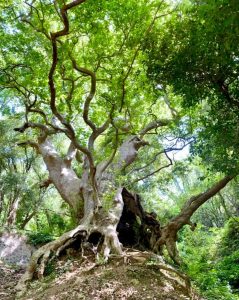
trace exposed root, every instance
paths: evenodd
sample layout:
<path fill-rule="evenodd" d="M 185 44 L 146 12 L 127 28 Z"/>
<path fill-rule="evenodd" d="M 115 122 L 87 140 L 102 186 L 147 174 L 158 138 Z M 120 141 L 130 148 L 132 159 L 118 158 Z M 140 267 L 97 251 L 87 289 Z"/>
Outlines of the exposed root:
<path fill-rule="evenodd" d="M 40 279 L 44 278 L 43 277 L 44 271 L 45 271 L 45 267 L 51 254 L 51 253 L 50 249 L 48 249 L 43 256 L 41 260 L 40 266 L 37 273 L 37 277 Z"/>
<path fill-rule="evenodd" d="M 24 275 L 23 275 L 16 288 L 19 291 L 17 295 L 23 294 L 26 290 L 28 282 L 32 280 L 35 275 L 40 279 L 44 276 L 45 268 L 49 260 L 60 255 L 62 251 L 70 246 L 75 241 L 79 239 L 82 246 L 88 239 L 91 234 L 96 232 L 104 237 L 103 248 L 103 253 L 105 261 L 107 261 L 111 251 L 115 252 L 118 254 L 122 255 L 122 245 L 119 241 L 116 229 L 118 223 L 122 213 L 123 207 L 122 190 L 120 187 L 117 191 L 112 209 L 106 214 L 102 211 L 98 211 L 91 215 L 90 214 L 83 219 L 81 224 L 74 229 L 64 234 L 58 239 L 47 244 L 40 248 L 33 254 L 29 264 Z"/>
<path fill-rule="evenodd" d="M 23 294 L 27 287 L 27 283 L 32 280 L 35 275 L 40 279 L 42 278 L 44 274 L 45 268 L 50 257 L 55 257 L 59 255 L 65 248 L 75 240 L 75 235 L 80 235 L 85 236 L 86 231 L 84 226 L 80 225 L 75 229 L 64 234 L 58 239 L 47 244 L 43 246 L 34 252 L 32 256 L 28 266 L 26 270 L 16 287 L 16 290 Z"/>
<path fill-rule="evenodd" d="M 112 250 L 117 254 L 122 255 L 123 253 L 122 249 L 122 245 L 119 241 L 118 236 L 116 232 L 116 228 L 109 226 L 106 231 L 103 245 L 103 253 L 105 261 L 108 261 L 109 255 Z"/>
<path fill-rule="evenodd" d="M 169 255 L 176 265 L 180 266 L 182 263 L 182 259 L 180 258 L 176 243 L 177 242 L 173 239 L 170 239 L 170 238 L 166 240 L 166 247 Z"/>

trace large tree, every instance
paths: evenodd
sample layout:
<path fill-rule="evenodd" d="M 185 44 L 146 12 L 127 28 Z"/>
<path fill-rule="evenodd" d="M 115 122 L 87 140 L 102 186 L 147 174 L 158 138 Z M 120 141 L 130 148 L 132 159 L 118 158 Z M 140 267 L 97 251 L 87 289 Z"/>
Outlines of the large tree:
<path fill-rule="evenodd" d="M 179 262 L 176 246 L 177 233 L 182 226 L 188 224 L 195 228 L 190 219 L 197 208 L 223 188 L 234 176 L 227 176 L 220 180 L 205 192 L 189 199 L 178 216 L 173 219 L 162 230 L 153 215 L 148 216 L 143 210 L 136 195 L 129 193 L 126 189 L 172 165 L 172 160 L 168 155 L 169 151 L 180 149 L 178 143 L 182 137 L 169 147 L 164 147 L 164 135 L 170 131 L 171 139 L 173 134 L 170 130 L 180 122 L 181 114 L 177 112 L 177 107 L 172 107 L 165 90 L 154 86 L 148 79 L 144 65 L 145 55 L 142 49 L 145 39 L 153 29 L 155 25 L 159 26 L 163 16 L 167 16 L 171 11 L 163 1 L 155 2 L 143 1 L 104 1 L 100 2 L 77 0 L 71 2 L 59 1 L 13 1 L 8 5 L 2 4 L 1 19 L 1 99 L 22 107 L 23 123 L 14 130 L 21 134 L 20 146 L 31 146 L 42 157 L 50 177 L 41 186 L 53 184 L 63 199 L 71 208 L 78 226 L 35 252 L 22 282 L 32 278 L 39 263 L 38 276 L 43 275 L 46 262 L 53 253 L 58 254 L 77 239 L 86 240 L 95 232 L 103 237 L 102 253 L 107 261 L 111 250 L 122 255 L 122 247 L 117 232 L 117 226 L 122 215 L 125 203 L 134 218 L 139 217 L 143 226 L 146 219 L 148 225 L 153 225 L 149 238 L 150 248 L 159 253 L 165 244 L 170 255 L 175 261 Z M 59 137 L 64 137 L 61 147 L 55 145 Z M 143 151 L 147 153 L 141 156 L 146 162 L 137 158 Z M 142 175 L 142 170 L 149 173 Z"/>

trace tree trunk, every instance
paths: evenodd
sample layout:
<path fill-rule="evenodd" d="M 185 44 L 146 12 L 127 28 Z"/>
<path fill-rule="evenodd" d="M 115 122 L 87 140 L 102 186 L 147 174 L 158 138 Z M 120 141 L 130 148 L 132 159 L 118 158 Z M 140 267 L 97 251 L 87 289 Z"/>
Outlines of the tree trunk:
<path fill-rule="evenodd" d="M 26 282 L 32 279 L 35 273 L 40 279 L 44 274 L 45 267 L 50 257 L 58 256 L 67 248 L 77 241 L 83 252 L 83 245 L 87 242 L 91 242 L 92 235 L 96 234 L 99 237 L 101 237 L 102 243 L 99 243 L 99 238 L 95 245 L 103 254 L 105 261 L 109 258 L 110 252 L 114 252 L 121 255 L 123 254 L 121 240 L 125 246 L 137 247 L 140 249 L 148 249 L 158 253 L 162 253 L 162 247 L 165 245 L 171 257 L 176 263 L 180 262 L 176 246 L 177 233 L 185 224 L 190 224 L 193 230 L 195 226 L 190 221 L 191 216 L 201 205 L 224 187 L 233 177 L 227 176 L 205 192 L 189 199 L 181 210 L 180 214 L 171 220 L 165 227 L 161 228 L 159 223 L 156 219 L 155 213 L 148 213 L 144 211 L 141 205 L 139 196 L 132 194 L 122 187 L 116 184 L 118 175 L 122 174 L 130 164 L 134 162 L 137 157 L 138 151 L 140 147 L 147 145 L 147 142 L 136 136 L 129 137 L 120 147 L 118 153 L 118 157 L 113 160 L 115 152 L 108 160 L 100 162 L 96 167 L 91 160 L 91 156 L 85 155 L 82 165 L 82 175 L 79 179 L 71 166 L 72 159 L 76 157 L 75 145 L 72 141 L 65 158 L 60 157 L 46 134 L 45 138 L 39 138 L 39 145 L 34 144 L 43 158 L 49 173 L 49 178 L 65 201 L 72 207 L 78 220 L 78 226 L 74 229 L 64 234 L 58 239 L 47 244 L 42 247 L 35 252 L 25 273 L 18 285 L 18 289 L 24 289 Z M 110 200 L 111 206 L 109 210 L 104 210 L 104 202 Z M 153 125 L 151 125 L 147 128 L 151 129 Z M 141 136 L 146 133 L 143 130 Z M 155 122 L 156 125 L 161 123 Z M 103 207 L 99 204 L 103 203 Z"/>
<path fill-rule="evenodd" d="M 2 191 L 0 191 L 0 217 L 3 209 L 4 197 L 4 192 Z"/>
<path fill-rule="evenodd" d="M 7 218 L 6 223 L 7 226 L 10 227 L 11 227 L 15 226 L 16 222 L 17 212 L 19 205 L 21 199 L 19 197 L 15 196 L 13 200 L 11 202 Z"/>
<path fill-rule="evenodd" d="M 67 158 L 63 159 L 61 158 L 55 149 L 52 144 L 48 139 L 44 139 L 39 145 L 39 151 L 42 156 L 47 168 L 49 174 L 49 178 L 56 188 L 60 194 L 63 199 L 71 206 L 78 220 L 83 217 L 83 201 L 81 191 L 82 186 L 81 181 L 71 167 L 71 165 Z"/>
<path fill-rule="evenodd" d="M 33 256 L 24 276 L 17 287 L 23 287 L 26 281 L 31 280 L 37 270 L 37 277 L 42 277 L 44 273 L 45 265 L 52 254 L 58 256 L 65 248 L 70 246 L 77 239 L 82 243 L 88 240 L 93 233 L 99 234 L 103 239 L 103 243 L 100 247 L 106 262 L 111 251 L 122 255 L 122 245 L 119 240 L 117 230 L 116 230 L 122 214 L 124 205 L 122 194 L 123 188 L 115 184 L 117 174 L 135 160 L 138 149 L 147 143 L 134 136 L 123 143 L 119 150 L 120 154 L 118 160 L 111 164 L 111 160 L 100 163 L 95 169 L 94 180 L 92 182 L 92 176 L 89 162 L 87 157 L 84 158 L 83 165 L 83 172 L 80 180 L 71 167 L 71 160 L 67 155 L 64 159 L 59 156 L 49 139 L 39 139 L 39 151 L 43 158 L 48 170 L 50 179 L 62 197 L 74 210 L 79 219 L 79 225 L 73 230 L 66 233 L 58 239 L 44 246 L 36 251 Z M 109 197 L 111 194 L 111 208 L 107 211 L 102 207 L 97 205 L 96 197 L 100 203 L 104 203 L 104 199 Z M 136 213 L 142 220 L 143 214 L 138 207 Z M 84 210 L 82 207 L 84 202 Z"/>
<path fill-rule="evenodd" d="M 22 222 L 20 226 L 21 229 L 23 230 L 29 221 L 36 215 L 37 211 L 33 211 L 31 214 L 26 215 Z"/>
<path fill-rule="evenodd" d="M 193 213 L 204 203 L 224 187 L 233 177 L 227 176 L 205 192 L 189 199 L 184 206 L 178 216 L 174 217 L 165 227 L 161 228 L 159 223 L 156 219 L 155 213 L 148 213 L 144 211 L 141 205 L 139 196 L 131 193 L 125 189 L 120 187 L 115 191 L 112 206 L 110 210 L 106 211 L 101 207 L 95 209 L 94 200 L 94 192 L 91 183 L 89 174 L 86 170 L 83 174 L 79 192 L 85 204 L 83 217 L 76 228 L 64 234 L 58 239 L 43 246 L 34 253 L 25 274 L 19 282 L 17 289 L 24 290 L 27 281 L 31 280 L 36 272 L 39 279 L 44 275 L 45 267 L 50 257 L 58 256 L 67 248 L 77 241 L 82 251 L 85 242 L 91 242 L 92 235 L 97 234 L 98 240 L 93 242 L 97 249 L 103 253 L 105 261 L 107 261 L 112 251 L 120 255 L 123 255 L 122 245 L 138 248 L 152 250 L 156 253 L 162 253 L 163 246 L 166 246 L 168 252 L 171 258 L 179 265 L 180 259 L 176 245 L 178 231 L 186 224 L 190 224 L 193 231 L 196 225 L 191 223 L 190 219 Z M 100 197 L 104 198 L 105 195 L 109 195 L 109 189 L 108 181 L 114 177 L 112 171 L 99 175 L 97 184 Z M 53 182 L 55 177 L 51 175 Z M 101 237 L 102 243 L 100 243 L 99 237 Z M 65 178 L 63 182 L 68 182 Z M 112 192 L 112 182 L 110 191 Z M 58 188 L 63 186 L 59 184 Z"/>

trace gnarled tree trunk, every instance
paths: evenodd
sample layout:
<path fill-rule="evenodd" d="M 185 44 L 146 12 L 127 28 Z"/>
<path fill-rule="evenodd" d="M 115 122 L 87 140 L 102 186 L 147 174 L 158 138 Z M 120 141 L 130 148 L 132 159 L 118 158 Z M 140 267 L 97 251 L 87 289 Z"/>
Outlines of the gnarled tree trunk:
<path fill-rule="evenodd" d="M 94 181 L 92 179 L 90 165 L 87 157 L 84 158 L 83 165 L 83 173 L 81 178 L 78 178 L 71 166 L 71 160 L 76 156 L 75 148 L 70 145 L 73 155 L 69 158 L 69 150 L 66 158 L 61 158 L 47 136 L 39 138 L 39 143 L 34 145 L 42 156 L 49 172 L 49 179 L 54 185 L 62 197 L 73 209 L 79 221 L 79 225 L 73 230 L 66 233 L 58 239 L 44 246 L 36 251 L 33 256 L 24 276 L 19 283 L 18 288 L 22 288 L 27 280 L 31 280 L 36 272 L 38 277 L 43 276 L 46 263 L 52 255 L 58 255 L 67 247 L 69 247 L 76 239 L 86 242 L 93 232 L 102 235 L 103 242 L 101 251 L 106 261 L 112 251 L 122 255 L 122 246 L 118 237 L 117 228 L 124 208 L 123 193 L 126 197 L 126 190 L 120 186 L 116 187 L 116 177 L 120 171 L 126 167 L 135 160 L 139 148 L 147 144 L 142 140 L 135 136 L 131 137 L 120 147 L 118 159 L 112 163 L 107 161 L 101 163 L 95 168 Z M 145 216 L 138 199 L 137 205 L 131 205 L 132 201 L 125 200 L 132 211 L 143 220 Z M 97 203 L 104 203 L 105 196 L 109 197 L 112 194 L 112 203 L 111 208 L 107 211 Z"/>

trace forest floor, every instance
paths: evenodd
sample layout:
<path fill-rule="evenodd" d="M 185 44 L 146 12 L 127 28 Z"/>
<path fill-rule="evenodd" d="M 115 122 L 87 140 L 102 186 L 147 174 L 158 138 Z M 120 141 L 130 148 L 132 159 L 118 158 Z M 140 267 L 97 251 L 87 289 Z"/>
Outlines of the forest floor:
<path fill-rule="evenodd" d="M 39 300 L 43 299 L 52 300 L 126 300 L 144 300 L 148 299 L 153 300 L 201 300 L 192 290 L 188 285 L 188 281 L 168 265 L 152 256 L 147 252 L 142 252 L 129 250 L 124 258 L 115 256 L 106 264 L 102 262 L 95 263 L 94 256 L 87 256 L 86 260 L 73 255 L 67 255 L 56 262 L 49 265 L 46 270 L 47 274 L 42 281 L 36 280 L 31 283 L 26 294 L 20 298 L 16 297 L 14 289 L 23 271 L 8 267 L 0 263 L 0 300 L 12 300 L 16 299 L 27 300 Z"/>
<path fill-rule="evenodd" d="M 5 264 L 0 260 L 0 299 L 3 300 L 14 300 L 16 292 L 15 291 L 15 287 L 18 281 L 24 272 L 24 270 L 17 267 L 10 266 Z"/>

